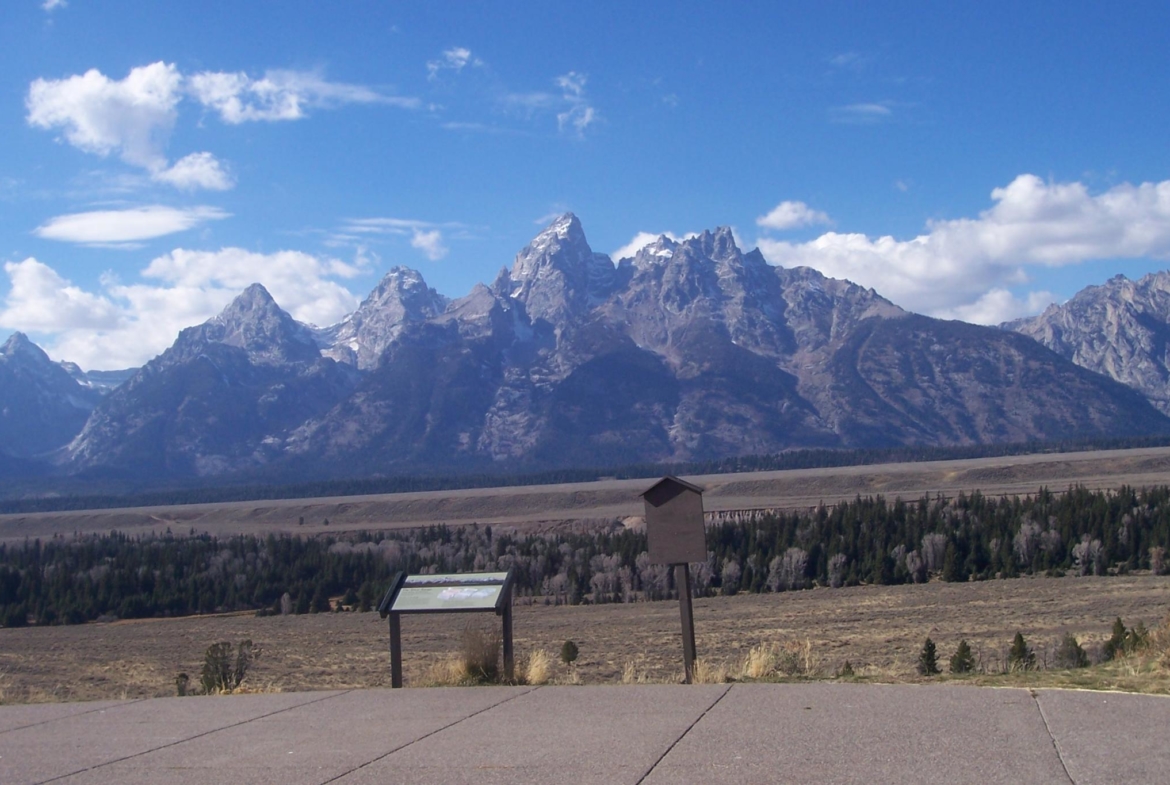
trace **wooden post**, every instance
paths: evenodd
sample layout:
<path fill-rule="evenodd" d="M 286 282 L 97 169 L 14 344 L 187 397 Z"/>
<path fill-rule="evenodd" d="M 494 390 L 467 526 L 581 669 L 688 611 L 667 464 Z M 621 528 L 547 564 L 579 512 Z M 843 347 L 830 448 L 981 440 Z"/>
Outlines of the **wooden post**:
<path fill-rule="evenodd" d="M 694 673 L 694 664 L 696 657 L 696 648 L 689 568 L 689 564 L 685 563 L 675 564 L 675 581 L 679 594 L 685 674 L 685 683 L 689 684 L 693 683 Z"/>
<path fill-rule="evenodd" d="M 402 670 L 402 655 L 400 613 L 389 613 L 390 648 L 392 688 L 399 688 L 403 687 Z"/>
<path fill-rule="evenodd" d="M 514 681 L 514 670 L 513 627 L 513 612 L 510 586 L 506 589 L 507 595 L 504 599 L 502 611 L 503 641 L 503 656 L 506 681 L 510 683 Z"/>

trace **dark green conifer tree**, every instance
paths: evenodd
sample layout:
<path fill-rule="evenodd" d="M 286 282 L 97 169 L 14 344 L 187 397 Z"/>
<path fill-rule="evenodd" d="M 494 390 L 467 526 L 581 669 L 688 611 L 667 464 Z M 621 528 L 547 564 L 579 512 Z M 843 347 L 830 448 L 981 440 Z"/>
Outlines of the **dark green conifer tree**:
<path fill-rule="evenodd" d="M 1036 668 L 1036 662 L 1035 653 L 1027 644 L 1021 632 L 1016 632 L 1008 657 L 1009 670 L 1013 672 L 1033 670 Z"/>
<path fill-rule="evenodd" d="M 950 659 L 949 664 L 949 669 L 952 674 L 964 674 L 973 672 L 975 668 L 975 663 L 971 649 L 966 640 L 962 639 L 959 644 L 955 653 Z"/>
<path fill-rule="evenodd" d="M 940 671 L 937 664 L 937 651 L 935 643 L 928 637 L 925 641 L 918 660 L 917 669 L 919 674 L 923 676 L 929 676 L 938 675 Z"/>

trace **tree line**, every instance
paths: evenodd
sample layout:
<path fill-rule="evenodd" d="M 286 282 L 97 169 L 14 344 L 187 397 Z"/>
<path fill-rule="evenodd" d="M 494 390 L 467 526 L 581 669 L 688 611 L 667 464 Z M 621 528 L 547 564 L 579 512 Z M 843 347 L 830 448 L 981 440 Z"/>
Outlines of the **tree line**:
<path fill-rule="evenodd" d="M 614 522 L 602 530 L 531 533 L 481 526 L 434 526 L 410 531 L 311 537 L 174 535 L 129 536 L 118 534 L 61 537 L 0 546 L 0 624 L 7 627 L 246 610 L 279 613 L 310 613 L 337 609 L 370 610 L 397 570 L 412 574 L 515 570 L 518 601 L 568 604 L 648 601 L 677 597 L 671 569 L 648 560 L 645 533 Z M 949 498 L 927 496 L 909 502 L 872 496 L 801 512 L 717 515 L 707 529 L 708 559 L 692 566 L 695 595 L 790 591 L 822 586 L 980 580 L 1042 574 L 1106 575 L 1142 570 L 1167 573 L 1170 544 L 1170 485 L 1145 489 L 1041 491 L 1025 497 L 987 497 L 977 492 Z"/>

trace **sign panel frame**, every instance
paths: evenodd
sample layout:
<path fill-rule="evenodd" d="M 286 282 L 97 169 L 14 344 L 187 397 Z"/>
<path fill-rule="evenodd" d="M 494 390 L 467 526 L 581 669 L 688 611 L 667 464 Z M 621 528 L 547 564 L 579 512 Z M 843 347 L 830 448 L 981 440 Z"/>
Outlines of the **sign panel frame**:
<path fill-rule="evenodd" d="M 510 681 L 514 679 L 514 660 L 512 626 L 512 588 L 514 580 L 513 570 L 504 572 L 418 575 L 407 576 L 404 572 L 396 573 L 378 609 L 381 618 L 389 618 L 392 688 L 402 688 L 401 615 L 444 613 L 478 613 L 491 612 L 502 617 L 504 666 L 506 678 Z"/>

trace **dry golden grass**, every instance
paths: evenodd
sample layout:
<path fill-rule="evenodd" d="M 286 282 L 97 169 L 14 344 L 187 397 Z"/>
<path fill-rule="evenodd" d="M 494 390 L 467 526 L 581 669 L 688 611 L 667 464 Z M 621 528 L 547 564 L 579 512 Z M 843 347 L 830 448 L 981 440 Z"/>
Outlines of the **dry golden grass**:
<path fill-rule="evenodd" d="M 551 677 L 552 659 L 548 652 L 544 649 L 537 649 L 528 656 L 523 672 L 523 682 L 530 685 L 546 685 Z"/>
<path fill-rule="evenodd" d="M 729 682 L 729 669 L 725 663 L 700 658 L 695 660 L 693 672 L 693 684 L 721 684 Z"/>
<path fill-rule="evenodd" d="M 756 647 L 766 647 L 775 658 L 773 679 L 831 678 L 848 659 L 858 681 L 915 682 L 915 660 L 927 635 L 935 641 L 943 668 L 961 638 L 968 640 L 982 675 L 966 679 L 973 683 L 1056 684 L 1170 692 L 1169 628 L 1157 625 L 1170 609 L 1170 576 L 1123 576 L 1076 578 L 1031 578 L 977 583 L 823 589 L 775 594 L 704 598 L 695 601 L 696 647 L 701 658 L 739 678 L 754 678 L 744 666 Z M 252 639 L 265 655 L 248 672 L 248 683 L 270 691 L 389 687 L 388 631 L 376 614 L 332 613 L 288 617 L 214 616 L 0 631 L 0 699 L 7 703 L 174 696 L 176 673 L 187 672 L 196 682 L 208 644 L 219 641 Z M 517 652 L 558 651 L 564 639 L 577 641 L 581 653 L 571 667 L 552 657 L 548 683 L 680 683 L 682 655 L 677 603 L 662 602 L 595 606 L 517 606 L 513 617 Z M 997 676 L 1014 633 L 1020 629 L 1041 660 L 1070 632 L 1091 653 L 1102 645 L 1119 615 L 1129 627 L 1143 620 L 1151 629 L 1151 648 L 1138 660 L 1074 672 L 1041 671 L 1017 676 Z M 461 678 L 431 672 L 449 653 L 458 652 L 467 617 L 455 614 L 403 619 L 404 684 L 463 683 Z"/>
<path fill-rule="evenodd" d="M 460 655 L 449 654 L 432 663 L 426 670 L 421 683 L 425 686 L 455 686 L 467 683 L 471 680 L 464 660 Z"/>

